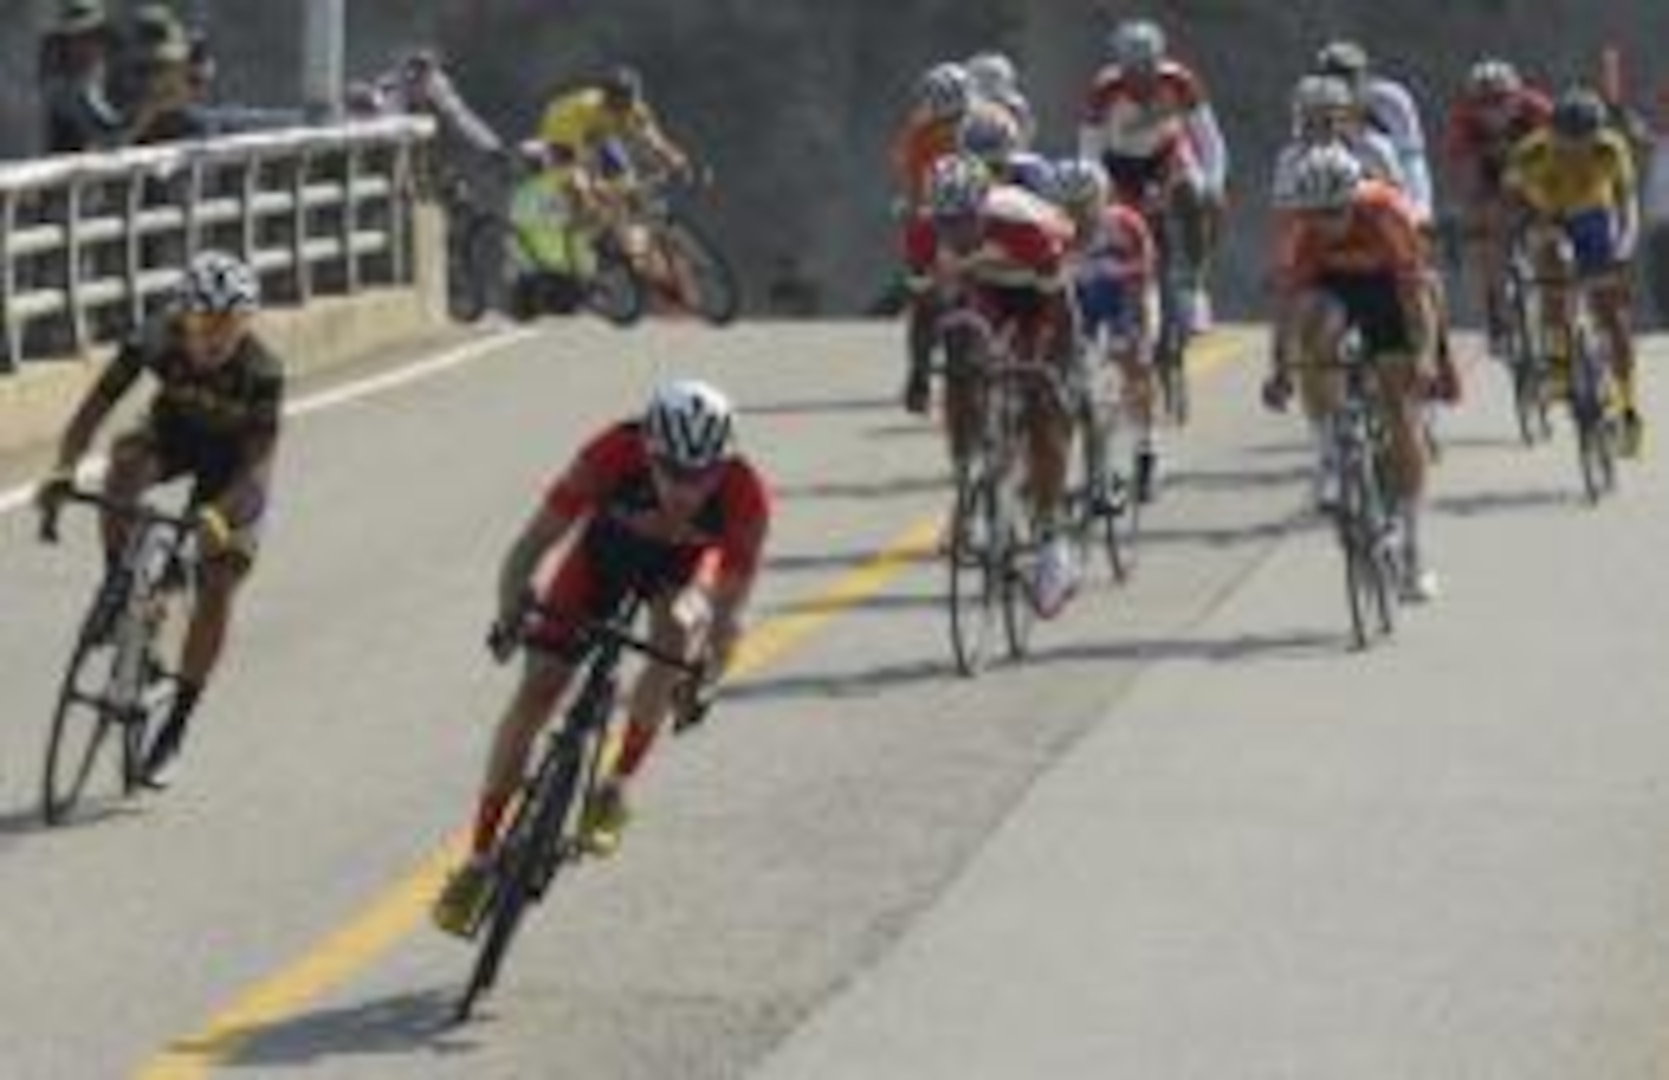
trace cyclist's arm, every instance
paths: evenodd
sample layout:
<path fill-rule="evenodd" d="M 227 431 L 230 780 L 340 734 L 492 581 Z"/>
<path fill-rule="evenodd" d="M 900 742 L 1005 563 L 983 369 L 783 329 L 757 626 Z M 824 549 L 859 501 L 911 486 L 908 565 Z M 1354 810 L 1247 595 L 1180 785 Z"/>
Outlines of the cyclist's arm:
<path fill-rule="evenodd" d="M 771 502 L 769 493 L 762 479 L 751 465 L 741 462 L 723 492 L 727 528 L 719 549 L 717 571 L 707 588 L 712 610 L 711 643 L 720 673 L 728 666 L 740 636 L 743 617 L 757 577 L 770 524 Z"/>
<path fill-rule="evenodd" d="M 1209 195 L 1220 198 L 1226 189 L 1228 162 L 1227 146 L 1214 110 L 1209 100 L 1203 98 L 1187 113 L 1184 122 L 1190 142 L 1198 154 Z"/>
<path fill-rule="evenodd" d="M 687 172 L 691 166 L 689 155 L 666 133 L 654 113 L 644 108 L 637 125 L 637 135 L 650 152 L 666 168 L 676 173 Z"/>
<path fill-rule="evenodd" d="M 527 522 L 504 558 L 498 580 L 499 616 L 504 617 L 516 611 L 530 588 L 533 578 L 546 554 L 565 540 L 579 517 L 554 509 L 549 504 L 541 506 Z"/>
<path fill-rule="evenodd" d="M 141 347 L 134 341 L 122 347 L 83 399 L 62 436 L 56 457 L 55 474 L 65 477 L 71 475 L 88 450 L 93 439 L 112 409 L 129 390 L 145 368 Z"/>

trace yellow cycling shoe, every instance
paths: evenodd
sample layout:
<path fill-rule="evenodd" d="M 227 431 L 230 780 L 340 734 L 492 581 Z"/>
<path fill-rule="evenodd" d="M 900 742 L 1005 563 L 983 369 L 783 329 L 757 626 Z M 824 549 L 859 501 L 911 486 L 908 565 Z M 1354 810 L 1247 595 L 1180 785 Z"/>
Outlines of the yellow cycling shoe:
<path fill-rule="evenodd" d="M 483 856 L 473 856 L 452 873 L 433 905 L 431 915 L 436 926 L 444 932 L 466 938 L 473 937 L 485 913 L 490 893 L 492 873 L 490 860 Z"/>
<path fill-rule="evenodd" d="M 590 855 L 605 857 L 611 855 L 619 848 L 624 830 L 630 822 L 631 814 L 620 785 L 616 782 L 601 784 L 592 795 L 584 808 L 580 828 L 581 847 Z"/>

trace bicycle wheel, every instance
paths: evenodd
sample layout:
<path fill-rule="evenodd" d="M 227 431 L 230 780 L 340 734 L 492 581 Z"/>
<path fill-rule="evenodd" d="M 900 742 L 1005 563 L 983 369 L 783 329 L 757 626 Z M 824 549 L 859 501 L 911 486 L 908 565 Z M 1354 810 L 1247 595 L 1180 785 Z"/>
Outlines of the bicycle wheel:
<path fill-rule="evenodd" d="M 740 289 L 732 267 L 715 245 L 693 222 L 675 216 L 664 225 L 660 243 L 668 258 L 681 264 L 685 275 L 679 276 L 694 286 L 695 295 L 680 298 L 684 305 L 714 326 L 727 325 L 737 317 L 741 302 Z"/>
<path fill-rule="evenodd" d="M 1585 334 L 1579 333 L 1573 336 L 1571 403 L 1573 421 L 1576 428 L 1579 466 L 1585 494 L 1590 505 L 1596 505 L 1615 485 L 1615 423 L 1605 403 L 1604 376 L 1590 341 Z"/>
<path fill-rule="evenodd" d="M 1512 372 L 1515 412 L 1521 440 L 1528 447 L 1532 447 L 1551 438 L 1551 419 L 1545 395 L 1545 373 L 1538 362 L 1527 356 L 1517 358 Z"/>
<path fill-rule="evenodd" d="M 89 611 L 78 634 L 71 660 L 62 680 L 52 720 L 43 771 L 42 816 L 47 825 L 62 823 L 81 799 L 101 749 L 114 730 L 123 726 L 105 696 L 114 649 L 100 638 L 110 636 L 104 628 L 115 617 L 102 609 L 112 601 L 101 596 Z M 131 766 L 124 760 L 120 764 L 123 787 Z M 101 655 L 107 663 L 97 663 Z"/>
<path fill-rule="evenodd" d="M 995 509 L 990 482 L 984 478 L 965 481 L 958 486 L 947 553 L 950 580 L 948 598 L 952 646 L 958 669 L 965 676 L 977 676 L 987 664 L 991 636 L 995 625 L 999 575 L 995 559 Z"/>
<path fill-rule="evenodd" d="M 1113 466 L 1114 434 L 1111 412 L 1091 406 L 1081 410 L 1083 489 L 1075 499 L 1075 515 L 1082 535 L 1097 542 L 1103 551 L 1113 583 L 1125 583 L 1136 566 L 1136 542 L 1139 531 L 1139 506 L 1128 486 Z"/>
<path fill-rule="evenodd" d="M 460 1022 L 467 1020 L 480 997 L 494 986 L 510 945 L 530 905 L 541 896 L 564 858 L 561 849 L 563 832 L 573 804 L 582 761 L 579 744 L 565 732 L 554 735 L 550 750 L 545 756 L 501 844 L 495 867 L 495 882 L 486 919 L 487 931 L 464 993 L 457 1006 L 456 1017 Z"/>
<path fill-rule="evenodd" d="M 1383 528 L 1375 507 L 1371 483 L 1363 474 L 1365 462 L 1350 462 L 1342 472 L 1340 498 L 1336 522 L 1337 536 L 1344 558 L 1345 582 L 1353 645 L 1360 650 L 1367 650 L 1376 634 L 1388 634 L 1391 630 L 1393 573 Z"/>
<path fill-rule="evenodd" d="M 999 492 L 996 531 L 1002 539 L 998 564 L 1000 574 L 1000 594 L 1005 635 L 1010 659 L 1021 660 L 1029 653 L 1031 636 L 1037 616 L 1037 606 L 1032 587 L 1032 570 L 1037 558 L 1037 539 L 1028 519 L 1024 520 L 1016 503 L 1017 492 Z"/>
<path fill-rule="evenodd" d="M 646 301 L 643 283 L 623 253 L 613 243 L 599 242 L 597 246 L 597 262 L 594 275 L 587 284 L 583 302 L 586 308 L 617 327 L 629 327 L 640 321 L 644 314 Z"/>

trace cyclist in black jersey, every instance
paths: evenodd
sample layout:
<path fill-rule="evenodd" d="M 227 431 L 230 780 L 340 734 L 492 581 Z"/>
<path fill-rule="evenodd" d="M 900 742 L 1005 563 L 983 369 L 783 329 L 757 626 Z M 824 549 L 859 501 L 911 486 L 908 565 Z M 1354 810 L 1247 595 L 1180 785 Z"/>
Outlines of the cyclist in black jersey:
<path fill-rule="evenodd" d="M 259 301 L 259 281 L 249 266 L 229 254 L 209 250 L 192 259 L 168 308 L 126 341 L 78 408 L 61 439 L 54 471 L 38 488 L 37 503 L 46 510 L 68 492 L 78 466 L 110 412 L 145 373 L 157 384 L 147 414 L 136 426 L 113 440 L 103 486 L 105 495 L 118 504 L 132 505 L 151 487 L 186 477 L 192 481 L 189 504 L 197 526 L 199 562 L 193 611 L 177 670 L 179 686 L 175 705 L 146 754 L 143 772 L 160 787 L 222 649 L 238 588 L 253 565 L 280 430 L 284 381 L 281 362 L 251 330 Z M 122 515 L 106 513 L 101 527 L 107 572 L 120 557 L 129 523 Z"/>

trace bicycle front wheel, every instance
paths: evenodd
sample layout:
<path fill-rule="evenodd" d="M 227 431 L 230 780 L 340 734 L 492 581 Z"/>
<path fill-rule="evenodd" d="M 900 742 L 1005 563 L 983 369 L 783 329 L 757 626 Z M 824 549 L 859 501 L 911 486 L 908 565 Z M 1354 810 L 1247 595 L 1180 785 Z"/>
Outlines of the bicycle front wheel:
<path fill-rule="evenodd" d="M 458 1021 L 468 1020 L 478 999 L 495 985 L 511 943 L 531 904 L 541 896 L 562 861 L 563 832 L 575 800 L 582 762 L 579 744 L 558 734 L 501 844 L 495 866 L 495 883 L 487 914 L 485 937 L 457 1011 Z"/>
<path fill-rule="evenodd" d="M 1034 531 L 1024 524 L 1015 501 L 1015 494 L 1012 490 L 999 496 L 998 535 L 1002 537 L 999 565 L 1001 569 L 1001 598 L 1005 634 L 1011 659 L 1022 659 L 1030 652 L 1030 640 L 1037 616 L 1037 605 L 1032 586 L 1032 573 L 1038 550 Z"/>
<path fill-rule="evenodd" d="M 1338 538 L 1344 558 L 1345 582 L 1353 646 L 1360 650 L 1368 649 L 1376 635 L 1389 635 L 1393 628 L 1394 612 L 1394 572 L 1377 495 L 1359 466 L 1345 470 L 1342 480 L 1337 523 Z"/>
<path fill-rule="evenodd" d="M 613 244 L 599 242 L 595 272 L 585 287 L 584 306 L 616 327 L 628 327 L 640 322 L 645 311 L 646 300 L 643 283 L 627 258 Z"/>
<path fill-rule="evenodd" d="M 41 808 L 43 819 L 48 826 L 62 823 L 72 813 L 86 789 L 99 753 L 114 731 L 121 735 L 123 726 L 103 696 L 107 677 L 99 660 L 113 651 L 97 642 L 95 621 L 105 617 L 96 611 L 88 614 L 63 678 L 51 725 L 44 764 Z M 131 766 L 125 760 L 121 764 L 123 786 Z"/>
<path fill-rule="evenodd" d="M 977 676 L 987 664 L 990 640 L 995 626 L 998 591 L 998 570 L 994 553 L 996 516 L 991 484 L 983 479 L 963 481 L 958 488 L 946 555 L 950 579 L 948 599 L 952 645 L 959 672 L 966 676 Z"/>

